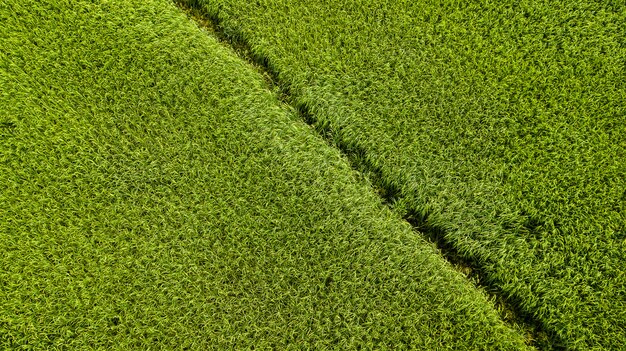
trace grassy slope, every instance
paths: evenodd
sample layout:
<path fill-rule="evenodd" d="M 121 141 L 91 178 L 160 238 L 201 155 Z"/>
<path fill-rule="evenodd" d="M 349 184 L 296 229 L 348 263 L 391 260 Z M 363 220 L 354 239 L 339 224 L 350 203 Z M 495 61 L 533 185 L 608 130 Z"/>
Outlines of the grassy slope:
<path fill-rule="evenodd" d="M 71 1 L 26 2 L 14 0 L 0 4 L 0 113 L 2 132 L 0 140 L 0 348 L 207 349 L 286 347 L 307 349 L 377 347 L 429 349 L 525 349 L 522 335 L 505 326 L 489 301 L 380 201 L 366 183 L 358 180 L 339 152 L 323 142 L 267 89 L 263 77 L 212 38 L 201 31 L 168 1 L 108 2 Z"/>
<path fill-rule="evenodd" d="M 296 101 L 311 110 L 321 128 L 330 128 L 347 149 L 364 150 L 366 163 L 379 170 L 388 186 L 400 189 L 401 197 L 396 206 L 410 216 L 427 217 L 427 226 L 446 229 L 446 240 L 488 272 L 488 277 L 550 329 L 558 333 L 573 349 L 620 349 L 626 339 L 626 39 L 626 7 L 609 2 L 524 0 L 508 2 L 410 1 L 279 1 L 199 0 L 211 16 L 218 16 L 227 34 L 242 36 L 255 54 L 267 60 L 283 84 L 289 84 Z"/>

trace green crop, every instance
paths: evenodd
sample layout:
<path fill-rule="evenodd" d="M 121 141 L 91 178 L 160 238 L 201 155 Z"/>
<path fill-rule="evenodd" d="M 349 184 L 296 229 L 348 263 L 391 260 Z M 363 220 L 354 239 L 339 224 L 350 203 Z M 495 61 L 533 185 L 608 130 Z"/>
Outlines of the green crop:
<path fill-rule="evenodd" d="M 429 232 L 443 232 L 441 239 L 486 274 L 487 280 L 569 348 L 581 350 L 623 349 L 626 338 L 626 37 L 626 8 L 621 1 L 471 1 L 257 0 L 188 0 L 218 22 L 224 35 L 249 46 L 252 56 L 276 74 L 279 84 L 288 87 L 294 104 L 310 112 L 317 128 L 331 135 L 348 154 L 356 154 L 366 170 L 379 175 L 381 185 L 399 213 Z"/>
<path fill-rule="evenodd" d="M 169 1 L 33 1 L 13 0 L 0 2 L 0 304 L 0 349 L 221 349 L 338 349 L 507 350 L 526 349 L 521 331 L 502 322 L 491 300 L 441 257 L 438 251 L 397 215 L 384 206 L 370 185 L 351 168 L 342 153 L 327 144 L 270 90 L 261 74 L 189 19 Z"/>

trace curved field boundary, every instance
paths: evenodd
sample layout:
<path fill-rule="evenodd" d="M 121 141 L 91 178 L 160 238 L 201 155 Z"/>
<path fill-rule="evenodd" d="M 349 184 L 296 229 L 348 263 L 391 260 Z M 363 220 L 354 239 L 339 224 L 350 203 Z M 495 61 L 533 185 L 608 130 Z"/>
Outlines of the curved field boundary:
<path fill-rule="evenodd" d="M 278 84 L 289 90 L 295 105 L 309 112 L 317 129 L 327 134 L 371 172 L 380 175 L 381 190 L 401 215 L 432 233 L 439 233 L 437 240 L 483 272 L 486 281 L 554 337 L 555 343 L 582 350 L 620 350 L 626 337 L 626 121 L 626 41 L 621 29 L 626 25 L 624 6 L 605 2 L 546 2 L 533 0 L 508 3 L 455 2 L 281 1 L 201 0 L 188 2 L 216 20 L 225 36 L 247 44 L 251 56 L 276 74 Z"/>
<path fill-rule="evenodd" d="M 526 350 L 524 334 L 500 320 L 493 303 L 441 257 L 437 250 L 384 205 L 368 184 L 360 180 L 338 150 L 331 148 L 269 90 L 261 74 L 199 28 L 169 1 L 11 1 L 0 4 L 0 212 L 0 349 L 319 349 Z"/>

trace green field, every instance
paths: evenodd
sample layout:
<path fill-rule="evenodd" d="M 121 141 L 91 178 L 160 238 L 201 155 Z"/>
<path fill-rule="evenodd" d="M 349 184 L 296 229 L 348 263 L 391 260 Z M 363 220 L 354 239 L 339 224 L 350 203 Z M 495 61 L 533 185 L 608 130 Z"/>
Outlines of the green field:
<path fill-rule="evenodd" d="M 623 2 L 522 0 L 497 2 L 440 0 L 436 1 L 297 1 L 191 0 L 186 3 L 199 8 L 218 22 L 224 35 L 249 47 L 255 60 L 266 65 L 289 92 L 294 105 L 309 112 L 318 130 L 330 135 L 345 152 L 356 155 L 362 167 L 380 178 L 379 182 L 398 213 L 430 232 L 443 231 L 444 241 L 486 275 L 486 280 L 569 348 L 579 350 L 623 349 L 626 338 L 626 31 L 626 6 Z"/>
<path fill-rule="evenodd" d="M 340 151 L 332 147 L 272 92 L 263 75 L 195 23 L 169 0 L 125 1 L 8 1 L 0 2 L 0 348 L 30 350 L 55 349 L 314 349 L 525 350 L 528 339 L 516 324 L 504 323 L 491 298 L 445 261 L 437 249 L 384 204 L 364 177 L 353 170 Z"/>

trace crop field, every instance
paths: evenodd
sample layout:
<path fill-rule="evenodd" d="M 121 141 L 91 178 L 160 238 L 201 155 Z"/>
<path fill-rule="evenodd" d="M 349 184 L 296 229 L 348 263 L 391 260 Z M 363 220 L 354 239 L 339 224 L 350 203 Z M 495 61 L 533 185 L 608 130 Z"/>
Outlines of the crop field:
<path fill-rule="evenodd" d="M 272 91 L 261 73 L 216 39 L 213 33 L 201 29 L 170 1 L 8 1 L 0 4 L 0 254 L 0 349 L 196 349 L 381 349 L 528 350 L 525 332 L 513 323 L 504 322 L 492 299 L 446 261 L 435 247 L 383 203 L 366 179 L 353 170 L 340 151 L 330 146 Z"/>
<path fill-rule="evenodd" d="M 329 134 L 347 154 L 357 154 L 361 167 L 377 175 L 384 195 L 398 213 L 425 231 L 442 233 L 441 239 L 485 275 L 487 281 L 568 348 L 580 350 L 623 349 L 626 342 L 626 78 L 626 5 L 622 2 L 596 1 L 401 1 L 295 1 L 198 0 L 187 3 L 205 12 L 231 41 L 247 44 L 253 58 L 267 67 L 290 93 L 292 103 L 310 114 L 318 131 Z"/>
<path fill-rule="evenodd" d="M 0 349 L 217 349 L 225 349 L 622 350 L 626 339 L 626 7 L 619 2 L 522 0 L 509 2 L 314 0 L 157 0 L 131 1 L 7 0 L 0 2 Z"/>

